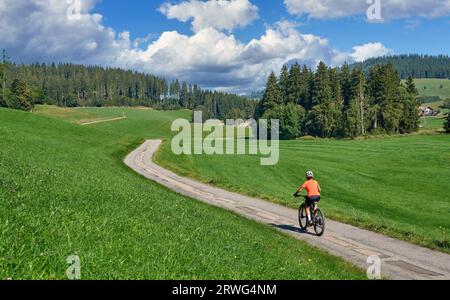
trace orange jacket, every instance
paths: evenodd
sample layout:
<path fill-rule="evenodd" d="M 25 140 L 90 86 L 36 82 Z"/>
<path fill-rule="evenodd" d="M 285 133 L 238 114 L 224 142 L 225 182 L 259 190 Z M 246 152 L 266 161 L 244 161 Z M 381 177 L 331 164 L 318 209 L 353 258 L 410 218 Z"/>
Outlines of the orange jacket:
<path fill-rule="evenodd" d="M 312 179 L 310 180 L 308 180 L 300 187 L 306 190 L 307 192 L 308 197 L 316 196 L 320 196 L 320 186 L 318 182 L 316 180 Z"/>

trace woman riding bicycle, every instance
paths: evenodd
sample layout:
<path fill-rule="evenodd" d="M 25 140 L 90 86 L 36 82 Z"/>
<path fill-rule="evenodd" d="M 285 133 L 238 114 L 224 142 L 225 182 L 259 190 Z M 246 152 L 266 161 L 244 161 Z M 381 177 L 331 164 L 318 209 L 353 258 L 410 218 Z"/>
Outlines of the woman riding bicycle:
<path fill-rule="evenodd" d="M 307 192 L 306 203 L 306 209 L 308 221 L 308 225 L 311 225 L 311 214 L 310 207 L 314 205 L 314 212 L 317 211 L 318 207 L 318 202 L 320 201 L 321 197 L 321 188 L 319 184 L 315 179 L 314 181 L 314 174 L 311 170 L 306 173 L 307 182 L 306 180 L 303 184 L 297 191 L 293 196 L 298 197 L 300 193 L 304 190 L 308 191 Z"/>

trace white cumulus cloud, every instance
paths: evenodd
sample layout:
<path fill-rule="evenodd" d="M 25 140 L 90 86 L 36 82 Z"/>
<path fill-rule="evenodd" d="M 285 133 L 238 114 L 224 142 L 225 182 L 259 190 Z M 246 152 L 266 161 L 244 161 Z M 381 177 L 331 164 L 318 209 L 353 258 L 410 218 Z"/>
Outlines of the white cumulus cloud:
<path fill-rule="evenodd" d="M 358 46 L 353 47 L 353 51 L 354 52 L 349 55 L 352 59 L 352 60 L 357 62 L 361 62 L 369 58 L 383 56 L 388 55 L 393 53 L 393 51 L 387 48 L 382 44 L 378 42 L 376 43 L 369 43 L 364 45 Z"/>
<path fill-rule="evenodd" d="M 258 7 L 254 5 L 247 0 L 210 0 L 206 1 L 194 0 L 189 0 L 177 4 L 167 3 L 163 4 L 160 8 L 160 10 L 168 19 L 176 19 L 183 22 L 187 22 L 192 20 L 192 27 L 193 31 L 197 32 L 205 28 L 213 27 L 219 30 L 232 30 L 237 27 L 245 27 L 253 21 L 258 18 Z"/>
<path fill-rule="evenodd" d="M 213 88 L 236 92 L 247 92 L 261 88 L 272 70 L 277 71 L 286 63 L 297 62 L 313 66 L 322 60 L 331 65 L 339 65 L 346 61 L 359 61 L 365 58 L 386 54 L 388 50 L 380 42 L 354 47 L 352 52 L 343 52 L 333 48 L 328 40 L 317 36 L 300 32 L 296 24 L 286 21 L 282 21 L 267 27 L 264 34 L 247 42 L 240 41 L 229 31 L 236 26 L 244 26 L 248 21 L 234 21 L 212 25 L 203 19 L 192 34 L 182 34 L 176 31 L 164 32 L 152 38 L 146 49 L 139 48 L 141 41 L 149 41 L 149 36 L 131 41 L 129 32 L 118 32 L 104 25 L 102 16 L 91 12 L 97 1 L 85 1 L 79 18 L 69 18 L 67 14 L 69 5 L 66 1 L 56 0 L 0 0 L 0 49 L 5 48 L 17 62 L 68 62 L 119 67 L 147 72 L 172 79 L 177 78 L 193 83 L 197 83 L 206 88 Z M 202 11 L 199 16 L 191 12 L 193 22 L 201 19 Z M 225 1 L 244 4 L 249 1 Z"/>
<path fill-rule="evenodd" d="M 0 0 L 0 46 L 6 49 L 13 55 L 15 59 L 24 62 L 57 60 L 84 63 L 113 64 L 116 58 L 123 50 L 128 48 L 129 42 L 129 33 L 117 34 L 113 29 L 102 26 L 102 16 L 98 14 L 93 14 L 89 12 L 98 1 L 81 1 L 80 14 L 74 18 L 71 11 L 69 11 L 70 5 L 67 1 L 55 0 Z"/>
<path fill-rule="evenodd" d="M 314 67 L 321 61 L 337 66 L 347 61 L 357 61 L 374 56 L 387 54 L 388 50 L 380 43 L 369 44 L 355 47 L 351 53 L 340 52 L 332 47 L 327 39 L 309 34 L 303 34 L 297 30 L 295 24 L 284 21 L 267 28 L 265 34 L 246 43 L 241 42 L 231 34 L 227 34 L 211 27 L 203 29 L 191 35 L 184 35 L 177 32 L 165 32 L 145 50 L 132 57 L 139 57 L 139 63 L 153 71 L 164 76 L 175 77 L 199 83 L 206 87 L 223 89 L 240 92 L 246 92 L 263 86 L 268 76 L 272 70 L 278 71 L 285 63 L 296 62 Z"/>

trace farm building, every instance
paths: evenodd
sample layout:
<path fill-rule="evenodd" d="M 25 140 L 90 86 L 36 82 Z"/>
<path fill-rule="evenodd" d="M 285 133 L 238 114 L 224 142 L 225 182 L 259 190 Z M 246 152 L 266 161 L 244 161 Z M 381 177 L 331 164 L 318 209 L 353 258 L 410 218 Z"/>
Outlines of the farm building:
<path fill-rule="evenodd" d="M 420 116 L 424 117 L 425 116 L 437 116 L 439 113 L 439 111 L 437 111 L 432 108 L 428 106 L 423 106 L 419 107 L 419 112 Z"/>

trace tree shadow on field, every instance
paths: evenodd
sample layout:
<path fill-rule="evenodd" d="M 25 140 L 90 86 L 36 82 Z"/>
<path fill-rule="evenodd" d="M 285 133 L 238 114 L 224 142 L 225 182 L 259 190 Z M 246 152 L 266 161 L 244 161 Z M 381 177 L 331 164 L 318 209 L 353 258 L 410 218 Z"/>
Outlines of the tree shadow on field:
<path fill-rule="evenodd" d="M 270 224 L 270 226 L 284 231 L 288 231 L 296 233 L 312 235 L 314 236 L 316 235 L 312 233 L 305 230 L 302 230 L 301 228 L 290 225 L 271 224 Z"/>

